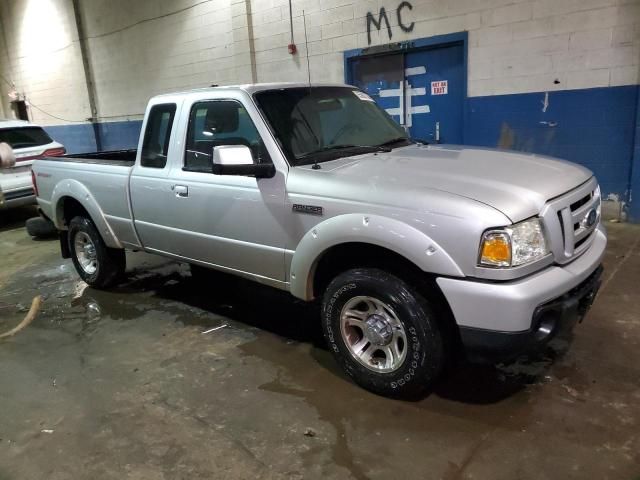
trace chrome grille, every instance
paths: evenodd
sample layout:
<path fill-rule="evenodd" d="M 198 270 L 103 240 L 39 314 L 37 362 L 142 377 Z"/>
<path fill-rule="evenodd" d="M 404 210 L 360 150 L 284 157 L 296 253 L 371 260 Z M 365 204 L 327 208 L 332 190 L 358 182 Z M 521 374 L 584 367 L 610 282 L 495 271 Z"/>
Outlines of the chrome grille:
<path fill-rule="evenodd" d="M 542 215 L 549 238 L 550 246 L 557 263 L 567 263 L 585 251 L 591 243 L 595 231 L 600 220 L 601 208 L 601 200 L 597 182 L 594 176 L 589 181 L 569 192 L 548 202 L 543 210 Z M 589 214 L 594 221 L 590 225 Z"/>

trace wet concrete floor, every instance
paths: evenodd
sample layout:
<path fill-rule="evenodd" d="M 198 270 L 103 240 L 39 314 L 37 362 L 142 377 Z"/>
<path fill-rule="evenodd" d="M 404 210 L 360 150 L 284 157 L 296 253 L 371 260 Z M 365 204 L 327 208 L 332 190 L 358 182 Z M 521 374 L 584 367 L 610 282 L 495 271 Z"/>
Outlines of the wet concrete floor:
<path fill-rule="evenodd" d="M 609 224 L 610 241 L 603 288 L 591 313 L 577 328 L 567 354 L 496 367 L 460 365 L 445 378 L 430 397 L 418 402 L 393 401 L 373 395 L 347 381 L 323 346 L 315 307 L 294 300 L 286 294 L 223 275 L 214 276 L 209 285 L 196 285 L 185 266 L 140 253 L 128 254 L 128 280 L 113 291 L 96 291 L 80 282 L 69 260 L 59 258 L 57 240 L 33 241 L 20 225 L 33 211 L 25 209 L 0 216 L 0 333 L 19 323 L 35 294 L 46 298 L 36 320 L 13 338 L 0 342 L 0 479 L 252 479 L 257 478 L 402 479 L 640 479 L 640 226 Z M 223 325 L 227 326 L 203 335 L 206 330 Z"/>

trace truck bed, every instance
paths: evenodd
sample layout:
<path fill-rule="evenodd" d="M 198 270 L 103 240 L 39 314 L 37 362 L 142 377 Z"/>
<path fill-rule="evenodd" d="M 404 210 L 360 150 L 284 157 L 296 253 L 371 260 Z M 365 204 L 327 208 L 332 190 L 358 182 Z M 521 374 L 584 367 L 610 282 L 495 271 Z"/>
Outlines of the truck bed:
<path fill-rule="evenodd" d="M 125 166 L 130 167 L 134 165 L 137 153 L 137 149 L 128 149 L 126 150 L 118 150 L 98 152 L 74 154 L 69 154 L 57 157 L 47 157 L 45 160 L 54 161 L 94 164 L 105 164 L 119 166 Z"/>
<path fill-rule="evenodd" d="M 84 199 L 95 221 L 102 218 L 106 224 L 101 226 L 102 229 L 107 228 L 113 232 L 116 238 L 135 244 L 136 240 L 129 207 L 128 188 L 129 176 L 134 165 L 136 150 L 115 151 L 67 155 L 60 157 L 51 157 L 35 160 L 33 167 L 39 192 L 38 202 L 45 215 L 56 222 L 58 212 L 53 209 L 52 201 L 57 202 L 60 195 Z M 60 229 L 65 227 L 58 222 L 56 226 Z"/>

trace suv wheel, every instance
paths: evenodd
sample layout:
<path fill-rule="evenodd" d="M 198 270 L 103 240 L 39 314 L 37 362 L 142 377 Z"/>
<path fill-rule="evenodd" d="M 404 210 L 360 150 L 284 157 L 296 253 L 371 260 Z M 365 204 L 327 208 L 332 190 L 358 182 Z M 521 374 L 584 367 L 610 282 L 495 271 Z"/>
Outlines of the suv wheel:
<path fill-rule="evenodd" d="M 125 250 L 108 248 L 100 236 L 94 224 L 90 219 L 78 216 L 73 218 L 69 224 L 68 244 L 74 266 L 82 279 L 92 287 L 105 288 L 113 285 L 123 275 L 126 265 Z"/>
<path fill-rule="evenodd" d="M 436 380 L 444 365 L 445 359 L 442 334 L 426 299 L 398 277 L 378 269 L 363 268 L 346 271 L 335 278 L 326 289 L 322 304 L 322 323 L 324 334 L 330 349 L 347 374 L 362 387 L 381 395 L 413 399 L 423 397 Z"/>

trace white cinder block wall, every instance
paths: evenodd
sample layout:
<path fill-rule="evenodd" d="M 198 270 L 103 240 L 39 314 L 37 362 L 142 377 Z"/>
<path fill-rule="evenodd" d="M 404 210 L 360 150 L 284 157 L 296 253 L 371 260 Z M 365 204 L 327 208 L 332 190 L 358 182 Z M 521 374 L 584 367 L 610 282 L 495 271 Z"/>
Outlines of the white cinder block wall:
<path fill-rule="evenodd" d="M 95 80 L 99 115 L 104 120 L 120 120 L 124 118 L 135 118 L 142 114 L 148 99 L 157 93 L 207 86 L 213 83 L 227 84 L 235 82 L 234 59 L 234 39 L 232 25 L 231 6 L 228 0 L 206 2 L 189 0 L 151 1 L 109 0 L 82 1 L 82 15 L 87 33 L 89 54 Z"/>
<path fill-rule="evenodd" d="M 305 80 L 307 73 L 304 57 L 304 35 L 301 11 L 305 10 L 312 80 L 343 82 L 343 50 L 368 47 L 366 14 L 372 12 L 377 20 L 380 8 L 385 7 L 392 28 L 393 42 L 463 31 L 469 31 L 468 72 L 468 95 L 475 96 L 638 84 L 640 64 L 640 3 L 636 0 L 486 0 L 412 1 L 413 9 L 403 8 L 403 23 L 416 22 L 412 32 L 406 33 L 399 28 L 395 9 L 400 2 L 385 1 L 313 0 L 293 1 L 294 37 L 302 52 L 301 59 L 291 59 L 286 50 L 290 35 L 288 2 L 281 0 L 251 0 L 258 78 L 262 81 L 277 81 L 284 77 Z M 384 26 L 380 31 L 372 30 L 372 46 L 390 42 Z"/>
<path fill-rule="evenodd" d="M 36 106 L 58 117 L 83 121 L 90 116 L 90 111 L 75 23 L 70 0 L 3 0 L 0 4 L 0 75 L 0 93 L 5 114 L 10 114 L 8 93 L 13 89 L 4 79 L 15 84 L 17 92 L 25 94 L 28 100 L 33 103 L 31 110 L 34 119 L 46 124 L 67 123 L 59 119 L 42 114 Z"/>
<path fill-rule="evenodd" d="M 81 6 L 96 87 L 98 114 L 102 122 L 139 117 L 148 98 L 157 93 L 202 86 L 257 81 L 307 80 L 302 14 L 305 10 L 312 81 L 343 82 L 343 50 L 368 47 L 366 14 L 371 11 L 377 19 L 381 6 L 386 8 L 394 42 L 468 30 L 468 95 L 476 96 L 637 84 L 640 68 L 640 2 L 632 0 L 412 0 L 413 9 L 403 8 L 403 22 L 415 22 L 413 32 L 405 33 L 397 26 L 396 1 L 293 0 L 294 38 L 300 54 L 292 56 L 286 50 L 291 37 L 288 0 L 82 0 Z M 0 5 L 0 16 L 6 45 L 0 45 L 0 73 L 34 104 L 57 117 L 81 121 L 91 116 L 71 0 L 4 0 Z M 52 126 L 66 123 L 32 108 L 33 120 Z M 372 46 L 390 42 L 385 27 L 371 32 Z M 0 79 L 3 109 L 8 113 L 8 85 Z"/>

